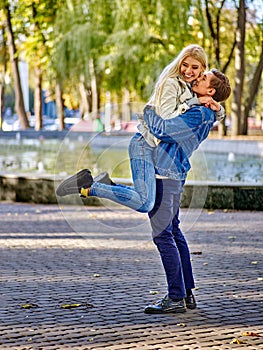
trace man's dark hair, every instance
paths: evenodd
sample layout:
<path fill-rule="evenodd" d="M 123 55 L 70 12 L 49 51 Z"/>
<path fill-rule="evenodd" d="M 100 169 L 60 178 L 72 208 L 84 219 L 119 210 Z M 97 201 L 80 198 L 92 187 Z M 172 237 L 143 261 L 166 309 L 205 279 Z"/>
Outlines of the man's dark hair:
<path fill-rule="evenodd" d="M 229 80 L 225 74 L 214 68 L 210 70 L 213 74 L 213 75 L 210 81 L 210 87 L 214 88 L 216 91 L 214 95 L 213 94 L 213 99 L 218 102 L 222 102 L 224 101 L 230 96 L 231 92 L 231 88 Z"/>

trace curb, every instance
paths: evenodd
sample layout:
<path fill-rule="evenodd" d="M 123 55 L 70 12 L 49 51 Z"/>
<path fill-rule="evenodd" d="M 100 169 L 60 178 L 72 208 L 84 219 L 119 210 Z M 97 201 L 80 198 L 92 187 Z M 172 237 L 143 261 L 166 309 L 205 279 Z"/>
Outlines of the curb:
<path fill-rule="evenodd" d="M 185 185 L 181 200 L 181 208 L 189 207 L 194 208 L 218 209 L 253 210 L 263 211 L 263 204 L 262 200 L 263 194 L 263 184 L 237 183 L 202 182 L 188 181 Z M 42 204 L 56 204 L 58 201 L 55 192 L 55 187 L 63 178 L 58 178 L 54 179 L 54 176 L 33 175 L 23 175 L 0 175 L 0 201 L 23 202 Z M 65 204 L 80 204 L 80 199 L 78 195 L 60 198 L 59 202 Z M 100 199 L 94 197 L 82 200 L 85 205 L 101 205 Z M 130 179 L 113 179 L 115 182 L 127 185 L 133 185 Z"/>

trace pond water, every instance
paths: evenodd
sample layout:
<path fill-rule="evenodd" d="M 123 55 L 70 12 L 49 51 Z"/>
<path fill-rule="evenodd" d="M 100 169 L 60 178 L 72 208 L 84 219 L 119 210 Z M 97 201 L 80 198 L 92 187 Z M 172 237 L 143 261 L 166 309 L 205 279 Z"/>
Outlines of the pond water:
<path fill-rule="evenodd" d="M 66 139 L 63 140 L 37 139 L 9 140 L 5 139 L 0 140 L 0 172 L 3 174 L 12 174 L 16 173 L 29 174 L 54 174 L 64 176 L 70 175 L 83 168 L 89 168 L 93 170 L 93 174 L 95 175 L 102 171 L 108 171 L 112 177 L 131 179 L 127 149 L 128 139 L 123 143 L 119 142 L 115 142 L 109 145 L 99 146 L 83 140 L 83 137 L 76 140 Z M 203 181 L 236 182 L 256 183 L 260 184 L 263 183 L 263 166 L 261 157 L 240 155 L 229 153 L 213 153 L 200 151 L 196 151 L 193 155 L 191 159 L 192 168 L 188 176 L 188 180 Z"/>

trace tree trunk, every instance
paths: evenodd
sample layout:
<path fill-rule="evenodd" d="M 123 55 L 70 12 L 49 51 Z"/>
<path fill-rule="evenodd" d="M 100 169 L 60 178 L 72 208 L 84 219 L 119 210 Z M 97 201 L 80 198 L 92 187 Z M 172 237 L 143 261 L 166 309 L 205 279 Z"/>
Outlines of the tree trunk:
<path fill-rule="evenodd" d="M 7 61 L 7 51 L 6 44 L 5 29 L 3 25 L 1 29 L 1 34 L 3 39 L 2 43 L 3 61 L 3 67 L 1 72 L 0 91 L 0 131 L 2 128 L 4 111 L 5 109 L 4 101 L 5 93 L 5 80 Z"/>
<path fill-rule="evenodd" d="M 64 104 L 63 100 L 61 84 L 58 81 L 56 84 L 56 101 L 57 115 L 59 122 L 59 130 L 61 131 L 65 128 L 64 119 Z"/>
<path fill-rule="evenodd" d="M 9 7 L 9 4 L 5 4 L 4 10 L 6 15 L 7 23 L 7 31 L 9 43 L 10 54 L 10 58 L 12 66 L 14 77 L 15 99 L 15 110 L 17 114 L 20 121 L 21 127 L 24 130 L 28 128 L 29 127 L 29 123 L 26 114 L 21 84 L 18 66 L 18 62 L 17 53 L 15 45 L 14 38 L 11 21 L 11 15 Z"/>
<path fill-rule="evenodd" d="M 227 135 L 227 130 L 224 119 L 223 121 L 220 121 L 218 125 L 218 138 L 222 138 Z"/>
<path fill-rule="evenodd" d="M 89 61 L 89 68 L 91 79 L 91 87 L 92 105 L 92 119 L 95 119 L 98 113 L 98 98 L 97 85 L 93 59 L 91 58 Z"/>
<path fill-rule="evenodd" d="M 245 0 L 239 0 L 238 17 L 238 22 L 236 36 L 236 44 L 235 67 L 236 71 L 235 78 L 235 88 L 233 93 L 232 112 L 232 121 L 231 132 L 232 136 L 239 135 L 241 131 L 241 127 L 244 123 L 244 117 L 242 99 L 243 89 L 243 85 L 245 73 L 245 51 L 244 47 L 245 41 L 245 29 L 246 17 Z"/>
<path fill-rule="evenodd" d="M 0 130 L 2 130 L 3 119 L 4 111 L 4 104 L 5 88 L 4 75 L 4 71 L 3 69 L 1 74 L 3 74 L 1 78 L 0 87 Z"/>
<path fill-rule="evenodd" d="M 216 65 L 218 69 L 220 66 L 220 51 L 219 34 L 220 26 L 219 28 L 220 10 L 216 15 L 216 21 L 213 21 L 212 15 L 209 8 L 209 1 L 207 0 L 205 0 L 206 18 L 207 16 L 208 25 L 213 42 L 213 46 L 215 51 Z"/>
<path fill-rule="evenodd" d="M 36 69 L 35 83 L 34 100 L 34 109 L 36 121 L 35 124 L 35 130 L 37 131 L 41 130 L 43 126 L 42 109 L 42 77 L 40 69 Z"/>
<path fill-rule="evenodd" d="M 235 40 L 231 46 L 231 51 L 230 51 L 226 62 L 222 68 L 222 62 L 220 58 L 221 56 L 220 33 L 220 20 L 221 14 L 224 6 L 225 0 L 221 1 L 220 6 L 216 7 L 215 11 L 212 11 L 213 1 L 205 0 L 205 4 L 206 16 L 210 33 L 212 40 L 213 47 L 215 54 L 215 61 L 216 67 L 224 73 L 225 73 L 232 59 L 236 42 Z M 221 138 L 227 134 L 226 126 L 224 121 L 219 123 L 218 130 L 218 137 Z"/>
<path fill-rule="evenodd" d="M 263 70 L 263 40 L 262 38 L 261 45 L 261 53 L 259 62 L 257 66 L 252 80 L 250 86 L 249 91 L 249 95 L 247 99 L 245 104 L 244 117 L 247 122 L 249 115 L 249 112 L 251 109 L 260 85 L 262 72 Z M 247 134 L 247 123 L 243 126 L 243 131 L 242 129 L 243 134 Z"/>
<path fill-rule="evenodd" d="M 130 93 L 128 89 L 124 88 L 123 98 L 122 107 L 122 120 L 125 121 L 130 121 L 131 119 L 130 99 Z"/>
<path fill-rule="evenodd" d="M 218 137 L 221 138 L 222 138 L 227 135 L 227 127 L 225 122 L 225 118 L 224 120 L 220 121 L 218 125 Z M 225 102 L 221 103 L 221 104 L 224 108 L 225 109 L 226 109 Z"/>
<path fill-rule="evenodd" d="M 81 114 L 81 118 L 84 119 L 84 117 L 86 117 L 88 118 L 91 108 L 88 97 L 88 92 L 86 88 L 85 87 L 85 78 L 82 74 L 80 78 L 79 89 L 81 100 L 80 110 Z"/>

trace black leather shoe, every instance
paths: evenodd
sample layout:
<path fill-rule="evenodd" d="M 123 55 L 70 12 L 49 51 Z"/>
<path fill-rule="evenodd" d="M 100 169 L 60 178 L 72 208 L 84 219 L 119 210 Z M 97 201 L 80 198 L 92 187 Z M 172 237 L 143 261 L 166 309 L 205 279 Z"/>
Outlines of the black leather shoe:
<path fill-rule="evenodd" d="M 88 188 L 92 185 L 93 181 L 93 179 L 90 170 L 86 169 L 83 169 L 76 174 L 70 177 L 65 180 L 58 186 L 56 190 L 56 194 L 59 196 L 64 196 L 72 194 L 76 194 L 80 193 L 80 189 L 83 188 Z"/>
<path fill-rule="evenodd" d="M 185 303 L 187 308 L 190 309 L 195 309 L 197 307 L 194 295 L 193 294 L 188 296 L 185 299 Z"/>
<path fill-rule="evenodd" d="M 147 306 L 143 311 L 147 314 L 154 314 L 173 313 L 182 313 L 186 312 L 186 308 L 184 299 L 183 299 L 179 301 L 174 301 L 171 299 L 166 295 L 165 297 L 154 304 L 152 305 Z"/>
<path fill-rule="evenodd" d="M 97 182 L 105 184 L 114 186 L 115 185 L 116 185 L 111 179 L 109 176 L 110 175 L 106 172 L 103 172 L 99 174 L 95 177 L 94 178 L 94 182 Z"/>

